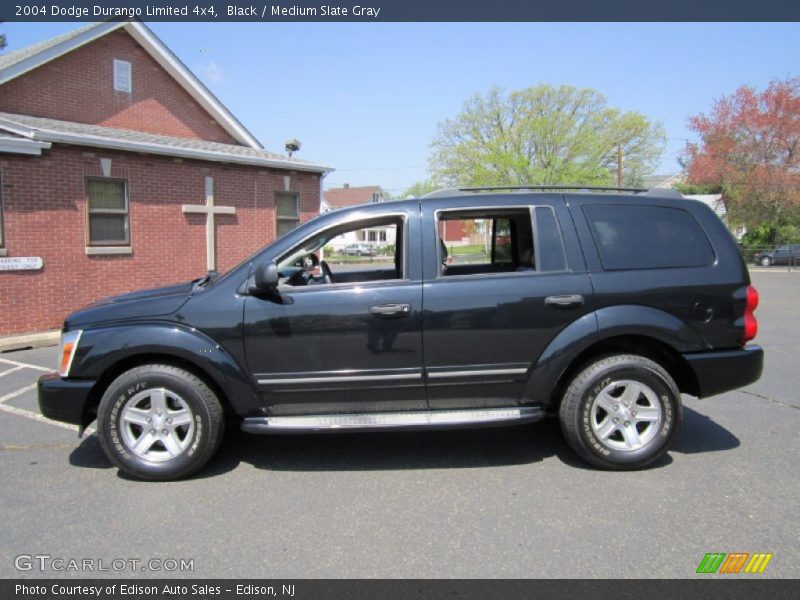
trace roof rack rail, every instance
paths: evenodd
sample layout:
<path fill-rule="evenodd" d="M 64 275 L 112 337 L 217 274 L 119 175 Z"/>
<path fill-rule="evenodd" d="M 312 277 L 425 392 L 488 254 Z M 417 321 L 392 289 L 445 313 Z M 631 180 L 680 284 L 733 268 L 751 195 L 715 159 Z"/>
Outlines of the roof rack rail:
<path fill-rule="evenodd" d="M 556 190 L 561 191 L 567 190 L 586 191 L 602 191 L 625 192 L 643 194 L 653 191 L 646 188 L 635 188 L 608 186 L 557 185 L 520 185 L 518 186 L 491 186 L 471 187 L 449 188 L 436 190 L 423 196 L 424 199 L 444 197 L 467 192 L 477 192 L 500 191 L 506 190 L 511 191 Z"/>
<path fill-rule="evenodd" d="M 673 188 L 662 188 L 654 187 L 641 194 L 645 196 L 652 196 L 666 198 L 683 198 L 684 196 L 680 191 Z"/>

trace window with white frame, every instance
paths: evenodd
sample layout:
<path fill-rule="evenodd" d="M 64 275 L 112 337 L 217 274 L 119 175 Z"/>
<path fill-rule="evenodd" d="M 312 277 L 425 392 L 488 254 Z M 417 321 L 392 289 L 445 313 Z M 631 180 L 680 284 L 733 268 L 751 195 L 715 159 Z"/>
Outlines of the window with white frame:
<path fill-rule="evenodd" d="M 87 190 L 87 219 L 88 241 L 90 246 L 121 246 L 130 245 L 129 206 L 126 180 L 99 178 L 88 178 L 86 182 Z"/>
<path fill-rule="evenodd" d="M 130 93 L 132 92 L 132 70 L 131 63 L 127 61 L 117 59 L 113 59 L 113 81 L 115 90 Z"/>
<path fill-rule="evenodd" d="M 298 226 L 300 222 L 299 195 L 295 193 L 280 192 L 276 194 L 275 204 L 276 208 L 276 229 L 277 237 L 280 237 Z"/>

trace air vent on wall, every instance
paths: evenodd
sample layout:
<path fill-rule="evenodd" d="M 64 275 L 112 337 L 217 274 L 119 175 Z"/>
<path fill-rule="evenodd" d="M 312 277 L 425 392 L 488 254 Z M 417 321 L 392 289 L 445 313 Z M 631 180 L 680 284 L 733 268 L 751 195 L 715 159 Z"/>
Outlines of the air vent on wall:
<path fill-rule="evenodd" d="M 114 69 L 114 90 L 119 91 L 130 93 L 132 92 L 132 86 L 131 63 L 123 60 L 114 59 L 113 63 Z"/>

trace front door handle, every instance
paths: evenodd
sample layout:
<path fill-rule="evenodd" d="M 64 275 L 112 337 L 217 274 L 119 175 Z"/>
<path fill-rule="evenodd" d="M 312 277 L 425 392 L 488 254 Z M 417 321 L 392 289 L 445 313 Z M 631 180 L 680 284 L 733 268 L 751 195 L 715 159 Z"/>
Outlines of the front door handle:
<path fill-rule="evenodd" d="M 578 294 L 570 294 L 568 295 L 558 295 L 546 297 L 544 301 L 545 305 L 555 308 L 566 308 L 583 306 L 584 301 L 583 295 Z"/>
<path fill-rule="evenodd" d="M 391 316 L 405 316 L 411 313 L 411 304 L 383 304 L 381 305 L 375 305 L 369 308 L 369 312 L 373 315 L 386 317 Z"/>

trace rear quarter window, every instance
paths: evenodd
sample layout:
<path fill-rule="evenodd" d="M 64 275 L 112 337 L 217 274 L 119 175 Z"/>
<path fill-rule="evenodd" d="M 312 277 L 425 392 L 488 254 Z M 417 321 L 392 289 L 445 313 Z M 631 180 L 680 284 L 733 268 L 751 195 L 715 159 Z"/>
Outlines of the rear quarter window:
<path fill-rule="evenodd" d="M 615 205 L 584 205 L 583 210 L 591 229 L 604 270 L 613 270 L 694 267 L 711 265 L 715 259 L 713 250 L 706 234 L 692 214 L 685 210 L 671 207 L 638 205 Z"/>

